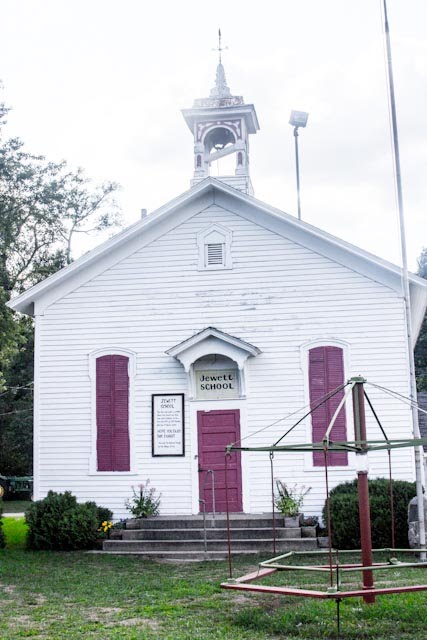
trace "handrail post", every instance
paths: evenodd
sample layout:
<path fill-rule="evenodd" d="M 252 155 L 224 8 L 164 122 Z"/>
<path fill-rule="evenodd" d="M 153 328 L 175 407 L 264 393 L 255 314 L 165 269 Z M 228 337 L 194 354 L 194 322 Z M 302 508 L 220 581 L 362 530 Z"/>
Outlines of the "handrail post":
<path fill-rule="evenodd" d="M 199 502 L 202 506 L 203 525 L 204 539 L 204 548 L 205 554 L 207 551 L 207 540 L 206 519 L 206 501 L 203 499 L 199 498 Z"/>
<path fill-rule="evenodd" d="M 214 470 L 210 470 L 212 479 L 212 525 L 214 528 L 215 524 L 216 511 L 215 496 L 215 475 Z"/>

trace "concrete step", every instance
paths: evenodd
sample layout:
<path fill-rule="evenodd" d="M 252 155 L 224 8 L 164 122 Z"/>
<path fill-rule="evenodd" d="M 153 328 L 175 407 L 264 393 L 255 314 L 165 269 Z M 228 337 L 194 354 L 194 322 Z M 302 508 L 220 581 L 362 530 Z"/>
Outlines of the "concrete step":
<path fill-rule="evenodd" d="M 200 515 L 192 516 L 160 516 L 147 518 L 131 519 L 127 520 L 127 530 L 140 529 L 160 529 L 162 528 L 167 529 L 171 528 L 175 529 L 179 529 L 203 528 L 203 517 Z M 256 514 L 252 515 L 238 514 L 230 514 L 230 522 L 232 527 L 239 528 L 273 528 L 273 519 L 272 514 Z M 217 514 L 214 519 L 209 513 L 206 517 L 206 523 L 209 528 L 213 523 L 217 527 L 222 528 L 226 528 L 227 519 L 225 514 Z M 277 527 L 283 526 L 283 516 L 276 515 L 275 521 Z"/>
<path fill-rule="evenodd" d="M 103 550 L 107 551 L 138 552 L 150 552 L 155 555 L 165 552 L 184 552 L 191 551 L 204 552 L 204 541 L 199 539 L 181 540 L 106 540 L 103 544 Z M 245 538 L 232 540 L 232 551 L 237 552 L 248 551 L 272 553 L 273 545 L 272 537 L 264 539 L 251 539 Z M 278 552 L 293 550 L 311 550 L 317 549 L 317 540 L 314 538 L 296 538 L 290 539 L 276 540 L 276 547 Z M 208 551 L 227 551 L 227 545 L 226 541 L 220 540 L 208 540 Z"/>
<path fill-rule="evenodd" d="M 104 550 L 102 551 L 87 551 L 88 554 L 102 554 L 132 556 L 141 556 L 147 558 L 174 562 L 178 561 L 193 562 L 199 562 L 209 560 L 226 560 L 228 557 L 228 551 L 209 551 L 205 552 L 195 551 L 152 551 Z M 261 552 L 254 550 L 242 550 L 238 551 L 232 550 L 232 556 L 247 556 L 261 561 L 272 557 L 272 550 Z"/>
<path fill-rule="evenodd" d="M 204 540 L 204 530 L 195 528 L 187 529 L 154 529 L 122 530 L 122 540 L 128 540 Z M 241 538 L 254 539 L 268 539 L 273 537 L 272 528 L 236 528 L 233 526 L 230 530 L 230 535 L 232 540 Z M 206 536 L 207 540 L 222 540 L 224 541 L 228 539 L 226 528 L 209 528 L 206 529 Z M 276 539 L 301 538 L 301 529 L 289 529 L 281 528 L 276 530 Z"/>

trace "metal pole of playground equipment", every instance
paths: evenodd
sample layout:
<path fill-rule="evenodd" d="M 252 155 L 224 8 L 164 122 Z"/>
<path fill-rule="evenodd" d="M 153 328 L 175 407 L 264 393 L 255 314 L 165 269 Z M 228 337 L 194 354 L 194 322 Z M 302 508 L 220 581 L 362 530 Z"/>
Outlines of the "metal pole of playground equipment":
<path fill-rule="evenodd" d="M 383 0 L 385 40 L 386 45 L 390 108 L 391 114 L 396 187 L 398 204 L 402 260 L 402 273 L 403 295 L 405 310 L 410 380 L 410 393 L 412 402 L 412 412 L 413 434 L 415 438 L 421 438 L 420 433 L 417 408 L 416 404 L 417 396 L 414 356 L 414 346 L 412 336 L 412 331 L 409 278 L 408 273 L 404 213 L 402 184 L 396 108 L 389 27 L 386 0 Z M 426 540 L 423 488 L 423 454 L 422 449 L 419 445 L 415 450 L 415 461 L 419 531 L 420 548 L 425 548 Z M 426 555 L 424 551 L 419 555 L 422 560 L 426 560 Z"/>
<path fill-rule="evenodd" d="M 357 462 L 357 474 L 359 505 L 361 548 L 362 554 L 362 566 L 373 566 L 373 558 L 371 536 L 371 525 L 368 481 L 367 448 L 366 442 L 367 438 L 364 399 L 364 379 L 355 377 L 351 381 L 356 383 L 353 389 L 353 406 L 355 437 L 355 441 L 360 441 L 362 449 L 366 450 L 356 454 Z M 363 589 L 372 589 L 374 585 L 372 570 L 363 570 Z M 368 594 L 363 596 L 364 603 L 375 603 L 375 595 Z"/>

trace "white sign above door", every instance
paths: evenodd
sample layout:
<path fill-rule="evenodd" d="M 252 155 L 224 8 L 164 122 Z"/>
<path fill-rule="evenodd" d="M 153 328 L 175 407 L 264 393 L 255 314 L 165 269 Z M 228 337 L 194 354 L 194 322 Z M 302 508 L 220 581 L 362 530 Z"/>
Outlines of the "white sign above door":
<path fill-rule="evenodd" d="M 206 370 L 195 370 L 196 389 L 197 399 L 211 399 L 234 398 L 239 397 L 239 381 L 237 369 L 210 369 Z"/>

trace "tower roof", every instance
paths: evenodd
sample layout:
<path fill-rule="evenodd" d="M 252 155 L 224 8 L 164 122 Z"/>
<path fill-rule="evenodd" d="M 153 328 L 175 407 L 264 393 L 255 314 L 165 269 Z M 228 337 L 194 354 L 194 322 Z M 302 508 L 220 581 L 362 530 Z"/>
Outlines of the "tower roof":
<path fill-rule="evenodd" d="M 214 88 L 212 88 L 208 97 L 195 99 L 191 109 L 183 109 L 182 112 L 187 123 L 191 131 L 193 131 L 194 121 L 205 115 L 209 115 L 209 117 L 217 117 L 227 109 L 227 115 L 230 116 L 238 114 L 243 114 L 246 121 L 249 133 L 256 133 L 259 128 L 259 124 L 253 104 L 246 104 L 244 100 L 243 96 L 236 96 L 232 94 L 226 80 L 224 66 L 220 60 L 217 66 Z"/>
<path fill-rule="evenodd" d="M 232 95 L 226 81 L 225 72 L 222 62 L 218 63 L 216 71 L 215 86 L 211 89 L 209 97 L 195 99 L 193 105 L 193 109 L 204 108 L 218 108 L 243 105 L 244 104 L 244 100 L 242 96 L 236 96 Z"/>

